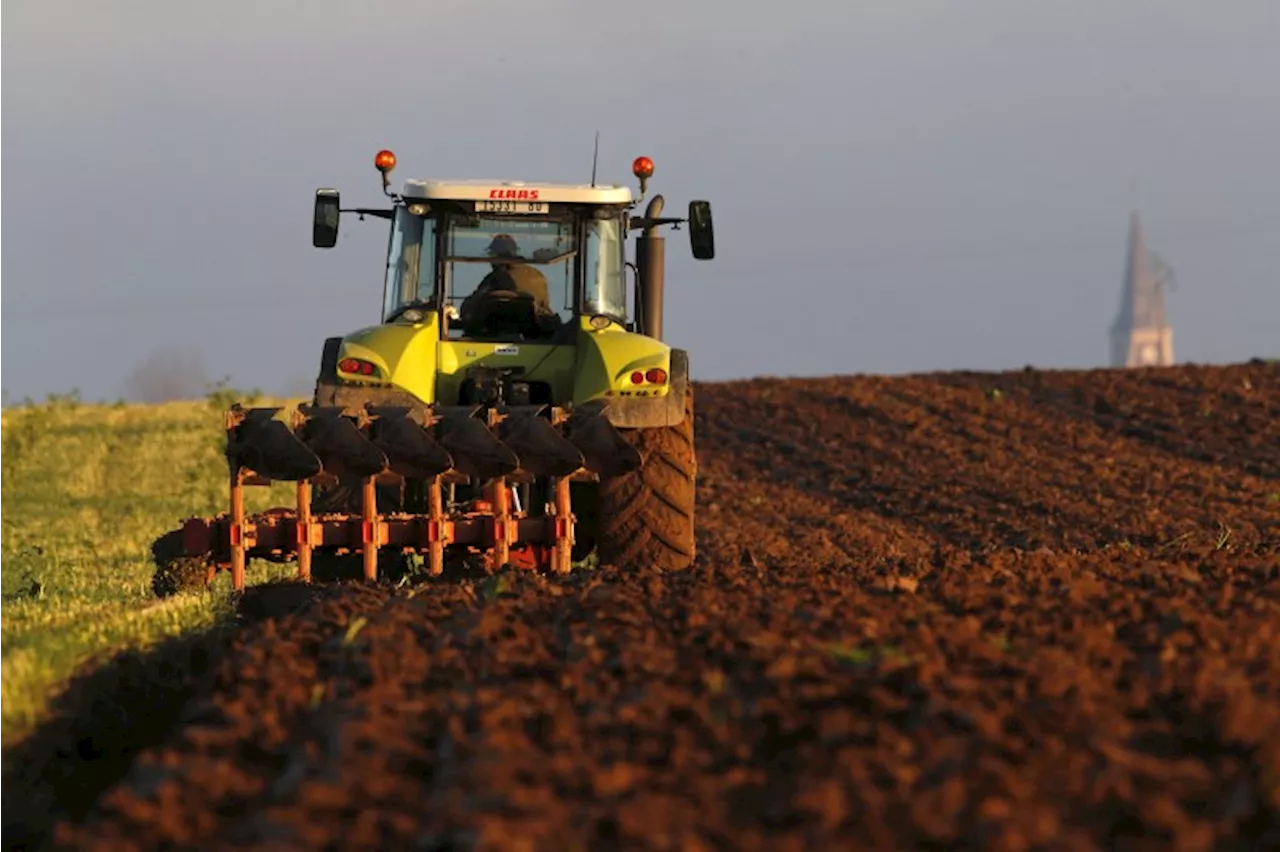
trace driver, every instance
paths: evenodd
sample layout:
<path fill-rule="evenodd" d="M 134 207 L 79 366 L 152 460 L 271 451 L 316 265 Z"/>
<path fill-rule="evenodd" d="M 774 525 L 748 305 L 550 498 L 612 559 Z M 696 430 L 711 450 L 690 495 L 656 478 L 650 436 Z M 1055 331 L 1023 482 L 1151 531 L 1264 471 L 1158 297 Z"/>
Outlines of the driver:
<path fill-rule="evenodd" d="M 498 259 L 493 262 L 491 271 L 480 283 L 474 292 L 463 301 L 460 312 L 463 325 L 469 328 L 479 326 L 484 322 L 489 294 L 501 291 L 518 293 L 533 299 L 534 312 L 541 326 L 545 326 L 550 320 L 558 318 L 549 301 L 547 280 L 540 271 L 518 259 L 521 257 L 519 247 L 514 238 L 507 234 L 499 234 L 494 237 L 487 249 L 487 254 Z"/>

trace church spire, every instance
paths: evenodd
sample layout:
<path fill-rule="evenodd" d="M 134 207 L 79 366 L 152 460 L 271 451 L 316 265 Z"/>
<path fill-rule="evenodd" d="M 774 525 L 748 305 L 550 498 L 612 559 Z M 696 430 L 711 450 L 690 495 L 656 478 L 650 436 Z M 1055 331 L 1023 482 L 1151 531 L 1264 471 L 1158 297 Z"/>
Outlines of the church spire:
<path fill-rule="evenodd" d="M 1164 301 L 1164 291 L 1169 272 L 1147 248 L 1138 212 L 1133 211 L 1130 218 L 1127 259 L 1119 311 L 1111 329 L 1113 367 L 1165 366 L 1173 364 L 1172 330 L 1167 323 Z"/>

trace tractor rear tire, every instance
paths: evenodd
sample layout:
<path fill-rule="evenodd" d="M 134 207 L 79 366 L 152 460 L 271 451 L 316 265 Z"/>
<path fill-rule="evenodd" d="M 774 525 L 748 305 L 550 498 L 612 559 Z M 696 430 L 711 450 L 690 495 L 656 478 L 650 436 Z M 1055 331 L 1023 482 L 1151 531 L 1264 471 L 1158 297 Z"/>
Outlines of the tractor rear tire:
<path fill-rule="evenodd" d="M 602 480 L 599 485 L 594 508 L 598 554 L 601 565 L 611 564 L 624 569 L 656 568 L 669 571 L 686 569 L 693 564 L 696 554 L 694 522 L 697 466 L 694 441 L 694 395 L 691 384 L 686 391 L 685 416 L 681 423 L 671 427 L 621 430 L 627 438 L 639 451 L 643 462 L 640 469 L 626 475 Z"/>

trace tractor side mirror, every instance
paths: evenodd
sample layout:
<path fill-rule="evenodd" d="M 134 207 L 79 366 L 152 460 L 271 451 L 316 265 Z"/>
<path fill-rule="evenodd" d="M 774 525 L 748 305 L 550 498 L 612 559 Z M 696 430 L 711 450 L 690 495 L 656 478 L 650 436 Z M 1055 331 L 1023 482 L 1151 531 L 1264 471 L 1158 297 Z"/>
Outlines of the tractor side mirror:
<path fill-rule="evenodd" d="M 704 260 L 712 259 L 715 255 L 713 223 L 710 202 L 706 201 L 692 201 L 689 203 L 688 220 L 689 236 L 692 254 L 695 259 Z"/>
<path fill-rule="evenodd" d="M 320 248 L 331 248 L 337 243 L 340 214 L 339 190 L 333 189 L 322 189 L 316 191 L 313 226 L 313 246 Z"/>

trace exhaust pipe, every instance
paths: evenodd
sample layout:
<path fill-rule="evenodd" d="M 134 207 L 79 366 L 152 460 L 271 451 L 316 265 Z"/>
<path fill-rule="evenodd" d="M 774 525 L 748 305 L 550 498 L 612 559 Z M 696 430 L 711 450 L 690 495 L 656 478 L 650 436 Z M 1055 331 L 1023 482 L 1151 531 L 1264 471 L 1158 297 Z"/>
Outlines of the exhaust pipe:
<path fill-rule="evenodd" d="M 662 341 L 663 320 L 665 264 L 665 238 L 659 235 L 657 219 L 661 218 L 664 202 L 662 195 L 655 195 L 648 204 L 644 218 L 650 222 L 636 239 L 637 286 L 639 298 L 641 333 Z"/>

